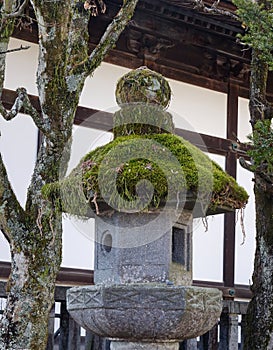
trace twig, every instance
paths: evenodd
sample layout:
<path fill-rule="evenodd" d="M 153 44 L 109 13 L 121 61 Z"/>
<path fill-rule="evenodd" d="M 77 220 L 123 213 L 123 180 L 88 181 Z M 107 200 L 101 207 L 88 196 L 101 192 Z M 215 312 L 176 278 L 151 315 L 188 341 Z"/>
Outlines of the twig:
<path fill-rule="evenodd" d="M 96 215 L 100 215 L 100 213 L 98 205 L 96 200 L 97 198 L 97 193 L 95 193 L 94 196 L 93 200 L 90 202 L 94 203 L 96 211 Z"/>
<path fill-rule="evenodd" d="M 50 126 L 45 123 L 41 116 L 38 112 L 32 105 L 29 99 L 29 97 L 25 88 L 18 88 L 16 91 L 18 96 L 17 97 L 10 111 L 7 111 L 1 102 L 0 103 L 0 113 L 4 118 L 4 119 L 8 121 L 11 120 L 17 116 L 19 112 L 23 112 L 29 115 L 33 120 L 38 129 L 45 134 L 47 134 L 50 130 Z"/>
<path fill-rule="evenodd" d="M 239 17 L 235 14 L 229 11 L 220 9 L 218 7 L 220 0 L 217 0 L 209 7 L 204 4 L 203 0 L 193 0 L 193 1 L 195 4 L 194 8 L 205 13 L 212 14 L 218 14 L 222 15 L 227 16 L 237 21 L 239 20 Z"/>
<path fill-rule="evenodd" d="M 244 245 L 245 243 L 246 238 L 246 234 L 244 222 L 244 208 L 242 208 L 238 211 L 237 212 L 237 220 L 235 221 L 238 221 L 238 215 L 240 219 L 240 225 L 243 237 L 243 239 L 241 243 L 240 244 L 240 245 Z"/>
<path fill-rule="evenodd" d="M 75 67 L 74 68 L 73 74 L 80 74 L 84 73 L 88 75 L 92 74 L 94 70 L 98 67 L 105 57 L 109 50 L 113 48 L 117 41 L 124 28 L 130 20 L 134 12 L 136 6 L 139 0 L 124 0 L 123 2 L 124 4 L 116 16 L 111 23 L 110 23 L 100 41 L 94 50 L 93 50 L 88 59 L 81 64 Z"/>
<path fill-rule="evenodd" d="M 209 231 L 208 230 L 208 223 L 207 216 L 203 216 L 205 217 L 202 217 L 202 222 L 205 229 L 205 232 Z"/>
<path fill-rule="evenodd" d="M 9 233 L 0 225 L 0 229 L 5 238 L 8 242 L 9 243 L 11 243 L 11 238 Z"/>
<path fill-rule="evenodd" d="M 17 48 L 11 49 L 4 51 L 0 51 L 0 54 L 5 54 L 18 51 L 25 50 L 29 49 L 31 47 L 29 46 L 25 46 L 21 45 L 21 46 Z"/>
<path fill-rule="evenodd" d="M 243 157 L 239 157 L 239 162 L 242 167 L 247 170 L 251 172 L 254 172 L 253 168 L 251 163 L 246 162 L 246 161 Z"/>
<path fill-rule="evenodd" d="M 24 2 L 19 6 L 17 11 L 10 13 L 6 13 L 4 14 L 4 18 L 10 18 L 8 19 L 19 17 L 23 12 L 29 1 L 28 0 L 24 0 Z"/>

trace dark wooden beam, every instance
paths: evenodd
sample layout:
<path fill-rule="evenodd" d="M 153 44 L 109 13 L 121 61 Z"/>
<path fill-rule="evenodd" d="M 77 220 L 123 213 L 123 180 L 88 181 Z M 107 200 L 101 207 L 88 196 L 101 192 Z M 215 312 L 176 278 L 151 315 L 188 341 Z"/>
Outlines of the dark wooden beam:
<path fill-rule="evenodd" d="M 182 129 L 176 128 L 175 130 L 175 134 L 182 137 L 190 142 L 203 151 L 212 153 L 216 154 L 225 155 L 230 151 L 232 142 L 229 140 L 213 136 L 194 132 Z"/>
<path fill-rule="evenodd" d="M 194 286 L 209 288 L 217 288 L 223 292 L 223 295 L 224 299 L 239 298 L 245 299 L 249 299 L 252 297 L 252 293 L 249 286 L 247 285 L 236 284 L 231 288 L 225 287 L 224 283 L 218 282 L 206 281 L 194 280 L 193 283 Z"/>
<path fill-rule="evenodd" d="M 59 272 L 57 276 L 57 284 L 63 284 L 68 286 L 71 285 L 84 285 L 93 284 L 93 270 L 83 269 L 68 268 L 62 267 Z M 0 279 L 4 280 L 8 279 L 10 272 L 10 266 L 11 266 L 9 262 L 0 262 Z"/>
<path fill-rule="evenodd" d="M 61 268 L 58 274 L 57 279 L 57 285 L 62 285 L 63 289 L 58 291 L 57 300 L 61 300 L 63 296 L 65 299 L 65 294 L 67 287 L 77 285 L 93 285 L 94 283 L 93 279 L 94 271 L 89 269 L 63 268 Z M 251 292 L 249 286 L 245 285 L 236 285 L 230 289 L 226 288 L 224 284 L 220 282 L 204 281 L 194 280 L 193 285 L 195 286 L 211 288 L 217 288 L 223 291 L 223 295 L 227 297 L 232 295 L 238 298 L 244 298 L 248 299 L 251 298 Z M 8 278 L 10 271 L 10 262 L 0 262 L 0 280 L 5 280 Z M 0 297 L 5 296 L 5 284 L 1 282 L 0 287 Z"/>
<path fill-rule="evenodd" d="M 240 24 L 225 17 L 205 14 L 194 10 L 192 1 L 161 0 L 141 0 L 138 5 L 134 17 L 121 36 L 116 46 L 105 58 L 106 62 L 130 68 L 135 68 L 145 64 L 161 73 L 166 77 L 223 93 L 228 93 L 228 82 L 232 81 L 239 86 L 239 96 L 248 98 L 250 51 L 242 51 L 236 40 L 236 34 L 243 31 Z M 116 0 L 108 0 L 107 5 L 107 13 L 96 18 L 91 19 L 89 25 L 90 43 L 90 53 L 99 41 L 105 29 L 120 8 L 121 2 Z M 30 30 L 16 28 L 13 36 L 34 43 L 38 42 L 37 26 L 34 20 Z M 269 76 L 268 93 L 273 101 L 273 72 Z M 223 1 L 223 7 L 234 10 L 234 6 L 228 1 Z"/>
<path fill-rule="evenodd" d="M 176 134 L 184 138 L 192 143 L 202 150 L 217 154 L 226 155 L 231 149 L 232 145 L 232 141 L 227 139 L 212 136 L 181 129 L 177 128 L 175 130 Z M 111 132 L 113 124 L 113 116 L 111 113 L 97 110 L 95 109 L 79 106 L 77 109 L 75 119 L 75 124 L 90 128 Z M 12 90 L 4 89 L 2 97 L 2 101 L 4 105 L 7 109 L 11 108 L 16 97 L 16 92 Z M 33 95 L 29 95 L 30 100 L 37 110 L 40 111 L 39 101 L 38 97 Z"/>
<path fill-rule="evenodd" d="M 235 141 L 237 140 L 238 126 L 238 105 L 239 89 L 238 85 L 234 84 L 231 82 L 229 85 L 227 100 L 227 138 Z M 234 170 L 236 173 L 236 168 Z"/>
<path fill-rule="evenodd" d="M 104 61 L 130 68 L 135 68 L 141 65 L 146 64 L 155 69 L 167 77 L 217 91 L 227 93 L 229 80 L 233 78 L 241 88 L 242 97 L 247 97 L 250 52 L 241 52 L 241 48 L 236 42 L 236 34 L 243 30 L 238 23 L 220 16 L 204 14 L 194 10 L 192 1 L 175 1 L 141 0 L 138 5 L 134 17 L 121 36 L 114 50 L 110 52 Z M 99 41 L 106 27 L 114 17 L 121 5 L 121 1 L 109 0 L 107 4 L 107 14 L 91 19 L 89 24 L 90 44 L 90 51 L 92 51 Z M 31 31 L 15 29 L 14 37 L 36 43 L 38 40 L 37 27 L 34 21 Z"/>

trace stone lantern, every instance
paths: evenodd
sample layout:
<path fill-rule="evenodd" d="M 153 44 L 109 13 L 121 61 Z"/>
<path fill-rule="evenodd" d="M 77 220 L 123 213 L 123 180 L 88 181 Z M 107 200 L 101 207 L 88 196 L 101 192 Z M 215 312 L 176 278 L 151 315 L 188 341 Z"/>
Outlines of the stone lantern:
<path fill-rule="evenodd" d="M 132 349 L 178 349 L 180 341 L 200 336 L 212 328 L 217 322 L 222 310 L 222 296 L 219 289 L 192 287 L 192 221 L 194 216 L 203 216 L 223 209 L 230 210 L 243 207 L 247 200 L 247 195 L 242 188 L 205 155 L 189 143 L 173 134 L 174 128 L 171 114 L 165 110 L 169 103 L 171 93 L 167 81 L 160 75 L 151 71 L 144 66 L 125 75 L 117 85 L 117 101 L 121 108 L 114 116 L 114 141 L 89 153 L 74 172 L 73 179 L 79 175 L 84 194 L 95 213 L 95 251 L 94 286 L 88 286 L 71 288 L 67 294 L 67 307 L 72 317 L 83 327 L 100 336 L 111 338 L 111 350 Z M 62 186 L 66 187 L 66 179 Z"/>

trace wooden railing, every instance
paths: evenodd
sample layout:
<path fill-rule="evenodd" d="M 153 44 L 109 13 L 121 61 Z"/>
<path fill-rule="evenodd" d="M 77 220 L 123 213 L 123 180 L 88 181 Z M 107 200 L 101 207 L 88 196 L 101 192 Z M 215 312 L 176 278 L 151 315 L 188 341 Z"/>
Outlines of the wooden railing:
<path fill-rule="evenodd" d="M 57 286 L 55 294 L 55 305 L 50 314 L 49 329 L 49 334 L 47 350 L 110 350 L 110 341 L 99 337 L 89 332 L 82 329 L 70 316 L 66 308 L 66 292 L 69 287 L 63 286 Z M 244 324 L 248 301 L 243 301 L 223 300 L 223 310 L 218 324 L 214 328 L 204 335 L 196 339 L 188 340 L 180 344 L 180 350 L 243 350 L 244 334 Z M 5 281 L 0 281 L 0 309 L 4 307 L 5 303 Z"/>
<path fill-rule="evenodd" d="M 82 285 L 89 285 L 94 283 L 93 280 L 94 271 L 89 269 L 81 269 L 62 267 L 59 272 L 57 276 L 57 284 L 65 285 L 69 286 Z M 250 299 L 252 295 L 250 290 L 249 285 L 240 285 L 236 284 L 231 287 L 225 285 L 224 283 L 220 282 L 205 281 L 193 280 L 193 286 L 212 288 L 217 288 L 222 291 L 224 298 L 228 298 L 233 297 L 240 299 Z M 10 263 L 0 261 L 0 280 L 7 280 L 10 273 Z"/>

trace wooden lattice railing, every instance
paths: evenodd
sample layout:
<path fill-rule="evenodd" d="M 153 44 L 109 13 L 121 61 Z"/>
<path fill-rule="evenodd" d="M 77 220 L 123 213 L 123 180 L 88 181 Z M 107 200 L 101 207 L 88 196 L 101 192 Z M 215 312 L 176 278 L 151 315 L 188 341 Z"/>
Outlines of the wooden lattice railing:
<path fill-rule="evenodd" d="M 70 316 L 66 308 L 66 292 L 69 287 L 61 286 L 57 286 L 55 296 L 55 305 L 50 314 L 49 329 L 49 334 L 47 350 L 110 350 L 110 341 L 94 335 L 89 332 L 82 329 Z M 210 331 L 197 339 L 191 339 L 180 344 L 180 349 L 187 350 L 243 350 L 244 332 L 244 323 L 247 306 L 247 301 L 243 301 L 223 300 L 223 310 L 218 324 Z M 0 310 L 4 308 L 5 302 L 5 286 L 6 282 L 2 281 L 0 284 Z"/>

